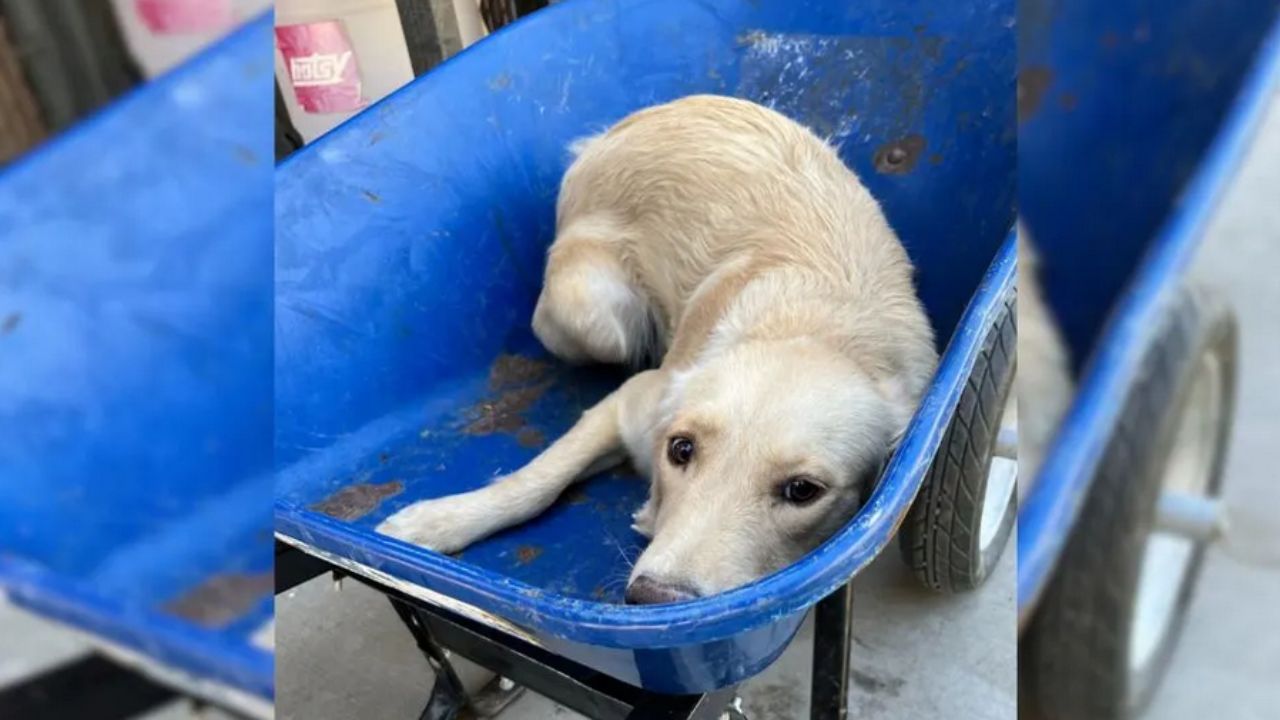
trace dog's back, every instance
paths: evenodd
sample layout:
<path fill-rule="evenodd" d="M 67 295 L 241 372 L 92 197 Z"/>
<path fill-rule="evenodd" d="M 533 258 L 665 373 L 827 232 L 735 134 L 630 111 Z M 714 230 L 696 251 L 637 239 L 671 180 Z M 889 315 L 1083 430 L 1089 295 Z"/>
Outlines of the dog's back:
<path fill-rule="evenodd" d="M 774 111 L 743 100 L 714 96 L 692 96 L 637 112 L 604 133 L 576 145 L 577 157 L 564 178 L 557 209 L 558 236 L 550 254 L 547 286 L 573 293 L 573 288 L 593 284 L 593 291 L 582 295 L 599 299 L 601 282 L 615 285 L 618 303 L 611 317 L 624 319 L 619 335 L 649 335 L 665 349 L 676 334 L 708 332 L 710 327 L 678 329 L 695 292 L 713 275 L 747 258 L 757 266 L 776 265 L 807 273 L 823 286 L 818 292 L 838 296 L 845 307 L 855 308 L 872 322 L 911 319 L 899 327 L 923 327 L 922 344 L 930 341 L 913 288 L 910 263 L 873 197 L 829 146 L 799 124 Z M 556 331 L 539 332 L 548 345 L 556 350 Z M 610 361 L 628 359 L 595 355 L 592 359 Z M 578 283 L 562 275 L 583 274 Z M 557 304 L 573 308 L 572 299 Z"/>

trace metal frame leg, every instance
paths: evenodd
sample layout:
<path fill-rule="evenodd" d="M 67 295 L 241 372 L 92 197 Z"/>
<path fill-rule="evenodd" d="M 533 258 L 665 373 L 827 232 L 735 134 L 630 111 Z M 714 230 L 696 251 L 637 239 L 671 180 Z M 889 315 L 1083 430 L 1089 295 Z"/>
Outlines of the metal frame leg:
<path fill-rule="evenodd" d="M 850 671 L 850 652 L 852 644 L 852 607 L 853 597 L 852 582 L 849 582 L 818 603 L 815 614 L 810 720 L 845 720 L 848 712 L 848 687 Z"/>
<path fill-rule="evenodd" d="M 436 676 L 436 680 L 427 705 L 420 716 L 419 720 L 454 720 L 468 703 L 466 691 L 446 655 L 444 649 L 440 646 L 412 607 L 394 598 L 389 598 L 392 606 L 413 635 L 419 647 L 423 652 Z"/>
<path fill-rule="evenodd" d="M 349 575 L 335 566 L 327 566 L 336 575 L 346 575 L 385 595 L 418 644 L 437 676 L 429 702 L 419 720 L 456 720 L 465 707 L 467 716 L 499 711 L 524 687 L 574 711 L 597 720 L 718 720 L 724 716 L 742 718 L 740 710 L 735 704 L 736 686 L 698 695 L 665 695 L 646 691 L 556 655 L 544 649 L 359 575 Z M 469 696 L 446 654 L 446 649 L 495 673 L 498 677 L 485 689 Z M 297 574 L 304 577 L 316 571 L 311 567 Z"/>

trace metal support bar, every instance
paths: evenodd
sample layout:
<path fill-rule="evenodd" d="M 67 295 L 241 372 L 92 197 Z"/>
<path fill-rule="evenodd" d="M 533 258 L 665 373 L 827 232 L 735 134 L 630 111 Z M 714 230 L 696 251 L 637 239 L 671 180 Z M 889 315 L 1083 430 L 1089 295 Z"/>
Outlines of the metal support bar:
<path fill-rule="evenodd" d="M 60 666 L 13 686 L 0 690 L 0 717 L 27 720 L 64 720 L 70 718 L 93 718 L 103 720 L 126 720 L 155 709 L 180 697 L 173 691 L 100 655 L 93 654 Z"/>
<path fill-rule="evenodd" d="M 390 598 L 407 625 L 406 610 L 419 624 L 409 626 L 416 638 L 427 637 L 431 646 L 448 649 L 491 671 L 576 712 L 598 720 L 712 720 L 719 717 L 734 699 L 736 689 L 732 687 L 703 695 L 666 695 L 648 692 L 556 655 L 516 637 L 434 606 L 363 577 L 351 575 Z"/>
<path fill-rule="evenodd" d="M 524 686 L 518 685 L 509 679 L 496 675 L 489 683 L 478 691 L 470 694 L 469 698 L 470 708 L 478 718 L 494 718 L 523 694 L 525 690 Z"/>
<path fill-rule="evenodd" d="M 718 720 L 727 713 L 732 718 L 742 717 L 735 707 L 736 686 L 700 695 L 667 695 L 646 691 L 564 658 L 517 637 L 469 619 L 361 575 L 346 574 L 388 597 L 401 619 L 413 635 L 440 679 L 433 690 L 431 702 L 420 718 L 435 720 L 452 720 L 470 701 L 446 654 L 445 648 L 491 671 L 515 685 L 522 686 L 576 712 L 598 720 Z M 317 575 L 327 571 L 344 572 L 323 560 L 314 559 L 323 566 Z M 484 710 L 475 703 L 468 709 L 478 712 Z"/>
<path fill-rule="evenodd" d="M 1207 542 L 1217 540 L 1225 534 L 1227 522 L 1224 506 L 1220 500 L 1206 496 L 1164 491 L 1157 502 L 1155 527 L 1159 530 L 1174 533 L 1194 540 Z"/>
<path fill-rule="evenodd" d="M 818 603 L 815 610 L 813 658 L 810 714 L 811 720 L 846 720 L 848 705 L 848 684 L 850 673 L 850 653 L 852 642 L 852 603 L 853 597 L 852 580 Z"/>
<path fill-rule="evenodd" d="M 439 645 L 416 608 L 401 600 L 389 598 L 394 609 L 414 637 L 432 669 L 436 679 L 428 703 L 418 720 L 453 720 L 468 703 L 466 692 L 443 647 Z"/>

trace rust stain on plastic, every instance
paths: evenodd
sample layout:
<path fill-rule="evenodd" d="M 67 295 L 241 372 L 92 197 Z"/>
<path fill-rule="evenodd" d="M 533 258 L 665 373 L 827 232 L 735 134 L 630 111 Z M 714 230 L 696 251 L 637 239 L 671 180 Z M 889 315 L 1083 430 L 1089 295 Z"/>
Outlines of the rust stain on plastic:
<path fill-rule="evenodd" d="M 927 144 L 926 138 L 918 134 L 911 134 L 897 140 L 884 144 L 876 151 L 873 161 L 874 166 L 879 173 L 897 175 L 909 173 L 914 168 Z"/>
<path fill-rule="evenodd" d="M 385 500 L 403 491 L 403 481 L 393 480 L 385 483 L 363 483 L 345 487 L 324 500 L 309 507 L 313 511 L 344 521 L 354 521 L 370 513 Z"/>
<path fill-rule="evenodd" d="M 486 435 L 501 432 L 516 432 L 525 426 L 526 420 L 523 415 L 545 392 L 550 386 L 550 382 L 545 382 L 535 386 L 509 390 L 492 399 L 485 399 L 468 410 L 468 422 L 463 431 L 471 435 Z"/>
<path fill-rule="evenodd" d="M 1034 115 L 1041 107 L 1045 94 L 1053 81 L 1053 72 L 1047 67 L 1030 67 L 1019 72 L 1017 80 L 1017 111 L 1019 122 L 1025 121 Z"/>
<path fill-rule="evenodd" d="M 489 377 L 489 390 L 496 391 L 515 385 L 527 384 L 543 379 L 551 368 L 546 362 L 518 355 L 505 354 L 499 356 L 491 366 Z"/>
<path fill-rule="evenodd" d="M 164 612 L 187 619 L 202 627 L 211 628 L 222 627 L 243 616 L 252 609 L 265 597 L 269 597 L 274 589 L 273 572 L 255 574 L 229 573 L 212 577 L 163 607 Z"/>
<path fill-rule="evenodd" d="M 484 399 L 467 410 L 467 423 L 462 432 L 472 435 L 487 435 L 501 432 L 518 433 L 524 429 L 527 422 L 523 415 L 550 387 L 553 382 L 545 379 L 551 367 L 545 362 L 517 355 L 502 355 L 497 358 L 491 367 L 488 382 L 488 389 L 497 395 Z M 542 440 L 541 433 L 532 429 L 523 439 L 518 438 L 522 444 L 536 440 L 541 444 Z"/>
<path fill-rule="evenodd" d="M 519 445 L 526 448 L 534 449 L 543 447 L 546 443 L 545 436 L 540 430 L 530 427 L 523 427 L 517 433 L 516 439 Z"/>
<path fill-rule="evenodd" d="M 528 565 L 543 554 L 543 549 L 536 546 L 524 545 L 517 548 L 517 559 L 521 565 Z"/>

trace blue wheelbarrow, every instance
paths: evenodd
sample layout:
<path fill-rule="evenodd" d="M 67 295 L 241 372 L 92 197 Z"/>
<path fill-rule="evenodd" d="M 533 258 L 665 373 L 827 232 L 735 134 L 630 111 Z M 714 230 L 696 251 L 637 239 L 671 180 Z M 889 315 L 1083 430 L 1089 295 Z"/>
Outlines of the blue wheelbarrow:
<path fill-rule="evenodd" d="M 241 30 L 173 73 L 144 86 L 20 160 L 0 175 L 0 547 L 0 594 L 5 601 L 78 630 L 103 655 L 201 699 L 257 716 L 269 715 L 274 682 L 271 642 L 255 642 L 272 619 L 271 456 L 271 137 L 244 117 L 270 117 L 272 68 L 270 20 L 265 18 Z M 85 697 L 95 697 L 85 681 L 120 680 L 96 659 L 56 670 L 81 690 L 53 698 L 84 716 Z"/>
<path fill-rule="evenodd" d="M 1014 517 L 1012 483 L 984 491 L 1000 415 L 1012 379 L 1015 164 L 1013 3 L 980 4 L 816 1 L 709 2 L 569 0 L 536 13 L 496 33 L 357 116 L 279 165 L 276 177 L 276 533 L 297 555 L 283 554 L 277 571 L 298 580 L 332 568 L 388 593 L 439 672 L 428 715 L 458 704 L 442 647 L 447 646 L 588 716 L 614 717 L 649 703 L 718 715 L 736 685 L 767 667 L 786 648 L 811 606 L 820 605 L 814 716 L 834 716 L 845 706 L 850 582 L 903 528 L 907 552 L 922 578 L 942 590 L 975 586 L 1003 546 Z M 529 330 L 569 144 L 640 108 L 694 93 L 731 94 L 769 105 L 828 138 L 880 202 L 917 266 L 920 291 L 944 354 L 936 378 L 869 502 L 847 526 L 800 562 L 748 586 L 688 603 L 649 607 L 621 605 L 626 569 L 643 542 L 629 527 L 647 484 L 624 472 L 602 474 L 573 489 L 543 516 L 449 557 L 374 533 L 380 521 L 411 502 L 467 490 L 523 464 L 623 379 L 616 369 L 561 367 L 541 349 Z M 963 562 L 942 539 L 963 523 L 966 543 L 985 552 Z M 983 497 L 1002 494 L 993 511 L 982 534 Z M 931 500 L 908 518 L 918 490 Z"/>
<path fill-rule="evenodd" d="M 1020 88 L 1024 102 L 1019 134 L 1021 210 L 1044 259 L 1045 286 L 1079 376 L 1076 396 L 1018 517 L 1018 604 L 1023 633 L 1020 663 L 1024 691 L 1019 697 L 1046 718 L 1106 720 L 1135 717 L 1148 702 L 1167 667 L 1196 582 L 1206 544 L 1221 533 L 1222 513 L 1216 504 L 1233 413 L 1237 331 L 1231 310 L 1209 290 L 1192 286 L 1182 279 L 1211 215 L 1280 76 L 1280 33 L 1274 1 L 1240 2 L 1225 14 L 1213 2 L 1031 3 L 1022 28 Z"/>

